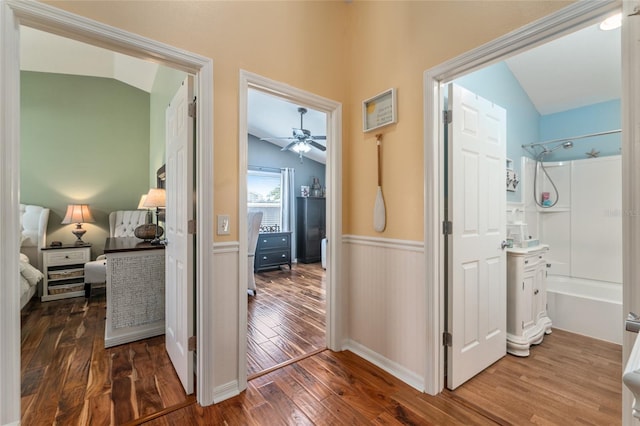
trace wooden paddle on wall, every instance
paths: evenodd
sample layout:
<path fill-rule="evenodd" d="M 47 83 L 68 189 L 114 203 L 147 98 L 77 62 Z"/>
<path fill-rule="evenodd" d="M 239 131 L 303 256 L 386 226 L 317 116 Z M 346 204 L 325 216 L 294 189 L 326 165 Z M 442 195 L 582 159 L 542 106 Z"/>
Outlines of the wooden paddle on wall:
<path fill-rule="evenodd" d="M 375 232 L 383 232 L 386 226 L 386 213 L 384 201 L 381 184 L 381 141 L 382 135 L 377 133 L 376 137 L 377 151 L 377 192 L 374 207 L 374 216 L 373 221 Z"/>

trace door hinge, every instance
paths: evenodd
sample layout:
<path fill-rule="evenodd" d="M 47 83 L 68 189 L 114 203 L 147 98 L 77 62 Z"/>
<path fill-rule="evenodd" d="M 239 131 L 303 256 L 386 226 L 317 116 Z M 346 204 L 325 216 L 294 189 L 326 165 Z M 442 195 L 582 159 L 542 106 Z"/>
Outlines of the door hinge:
<path fill-rule="evenodd" d="M 188 226 L 187 228 L 188 234 L 193 235 L 197 234 L 196 233 L 196 220 L 194 219 L 188 221 Z"/>
<path fill-rule="evenodd" d="M 188 350 L 191 351 L 195 351 L 197 347 L 197 337 L 195 336 L 190 336 L 188 340 Z"/>
<path fill-rule="evenodd" d="M 442 341 L 443 346 L 452 346 L 452 337 L 451 333 L 447 332 L 443 332 L 443 343 Z"/>
<path fill-rule="evenodd" d="M 188 116 L 192 118 L 194 118 L 196 115 L 196 102 L 194 98 L 194 101 L 188 105 Z"/>
<path fill-rule="evenodd" d="M 442 229 L 442 233 L 445 235 L 449 235 L 452 234 L 452 222 L 450 221 L 443 221 L 442 225 L 443 225 Z"/>
<path fill-rule="evenodd" d="M 444 124 L 448 124 L 452 122 L 452 111 L 448 110 L 450 111 L 443 111 L 443 122 Z"/>

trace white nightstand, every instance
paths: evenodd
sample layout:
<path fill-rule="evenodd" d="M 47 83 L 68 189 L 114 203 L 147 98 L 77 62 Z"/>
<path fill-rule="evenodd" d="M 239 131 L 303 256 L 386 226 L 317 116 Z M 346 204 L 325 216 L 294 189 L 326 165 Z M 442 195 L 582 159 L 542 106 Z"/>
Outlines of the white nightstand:
<path fill-rule="evenodd" d="M 90 243 L 82 246 L 66 245 L 55 247 L 49 246 L 42 249 L 43 257 L 43 270 L 44 276 L 41 300 L 46 301 L 75 297 L 84 296 L 84 264 L 90 260 Z"/>

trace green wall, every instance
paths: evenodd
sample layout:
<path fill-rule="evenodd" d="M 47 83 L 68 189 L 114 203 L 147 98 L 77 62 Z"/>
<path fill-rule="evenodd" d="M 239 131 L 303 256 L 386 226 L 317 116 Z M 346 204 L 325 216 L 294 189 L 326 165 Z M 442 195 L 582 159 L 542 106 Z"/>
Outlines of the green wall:
<path fill-rule="evenodd" d="M 111 211 L 136 209 L 141 195 L 149 190 L 150 156 L 150 94 L 112 79 L 32 72 L 24 71 L 21 75 L 21 203 L 46 206 L 51 209 L 48 226 L 47 244 L 56 239 L 68 244 L 76 240 L 71 231 L 75 225 L 60 225 L 68 203 L 89 203 L 96 223 L 82 225 L 88 231 L 82 239 L 93 244 L 92 257 L 102 253 L 105 239 L 108 235 L 108 215 Z"/>
<path fill-rule="evenodd" d="M 158 168 L 162 166 L 165 162 L 166 147 L 165 116 L 166 109 L 171 100 L 186 77 L 187 73 L 162 66 L 158 67 L 150 97 L 150 128 L 149 187 L 156 187 L 156 173 Z"/>

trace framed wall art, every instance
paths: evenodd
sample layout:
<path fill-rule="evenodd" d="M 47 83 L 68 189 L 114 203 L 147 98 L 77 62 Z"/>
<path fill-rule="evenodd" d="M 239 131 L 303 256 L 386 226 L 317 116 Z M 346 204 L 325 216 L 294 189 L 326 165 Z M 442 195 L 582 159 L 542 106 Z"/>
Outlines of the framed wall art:
<path fill-rule="evenodd" d="M 363 131 L 368 132 L 390 124 L 397 123 L 396 93 L 396 89 L 392 88 L 364 101 L 363 102 Z"/>

